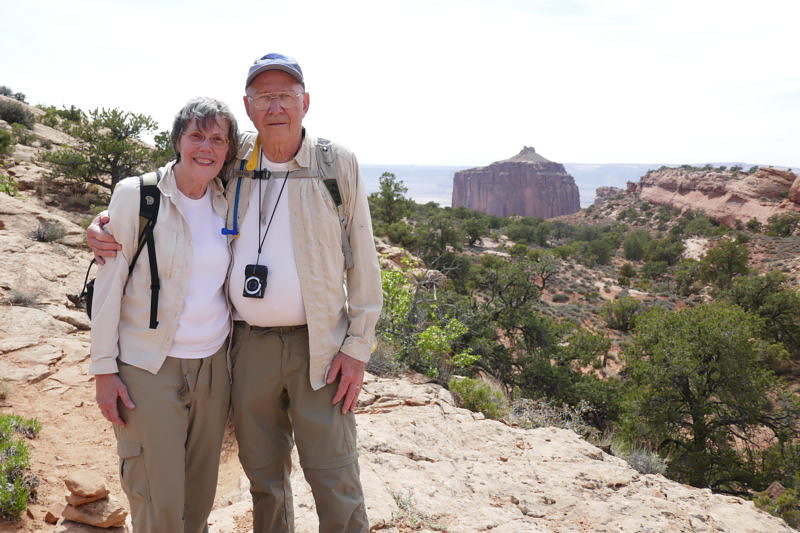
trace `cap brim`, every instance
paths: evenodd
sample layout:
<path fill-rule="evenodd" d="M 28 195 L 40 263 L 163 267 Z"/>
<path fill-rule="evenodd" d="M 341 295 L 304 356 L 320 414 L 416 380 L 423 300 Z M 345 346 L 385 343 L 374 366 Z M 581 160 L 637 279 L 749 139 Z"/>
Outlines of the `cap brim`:
<path fill-rule="evenodd" d="M 272 70 L 280 70 L 290 75 L 302 85 L 304 86 L 304 82 L 301 76 L 299 76 L 297 71 L 285 65 L 273 64 L 269 65 L 264 65 L 256 69 L 249 73 L 246 82 L 246 89 L 254 78 L 265 71 Z"/>

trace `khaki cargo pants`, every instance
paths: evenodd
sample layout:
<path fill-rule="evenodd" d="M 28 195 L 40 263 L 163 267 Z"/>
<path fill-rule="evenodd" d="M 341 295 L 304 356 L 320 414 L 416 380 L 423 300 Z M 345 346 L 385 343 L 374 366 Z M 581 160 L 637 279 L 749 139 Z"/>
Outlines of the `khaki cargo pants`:
<path fill-rule="evenodd" d="M 134 533 L 200 533 L 208 530 L 206 521 L 214 502 L 222 440 L 229 410 L 230 386 L 226 358 L 227 341 L 214 355 L 200 359 L 180 359 L 168 357 L 156 375 L 132 365 L 119 363 L 119 376 L 128 388 L 136 409 L 130 410 L 121 405 L 121 416 L 127 423 L 125 427 L 114 425 L 119 452 L 121 484 L 129 500 Z"/>
<path fill-rule="evenodd" d="M 233 384 L 232 397 L 233 416 L 241 463 L 250 481 L 253 504 L 254 533 L 294 532 L 293 498 L 290 483 L 291 460 L 290 456 L 295 438 L 304 475 L 312 490 L 320 523 L 319 532 L 361 533 L 369 531 L 358 467 L 355 418 L 352 412 L 342 416 L 341 405 L 331 405 L 338 383 L 328 385 L 316 391 L 311 388 L 309 380 L 309 352 L 308 331 L 305 326 L 269 328 L 252 327 L 244 322 L 236 322 L 231 355 Z"/>

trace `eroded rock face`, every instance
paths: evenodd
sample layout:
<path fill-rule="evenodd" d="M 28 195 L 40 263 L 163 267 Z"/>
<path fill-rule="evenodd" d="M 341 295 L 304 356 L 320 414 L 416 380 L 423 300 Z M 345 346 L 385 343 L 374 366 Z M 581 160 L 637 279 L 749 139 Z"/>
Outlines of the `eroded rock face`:
<path fill-rule="evenodd" d="M 561 164 L 552 162 L 538 154 L 530 147 L 524 147 L 520 153 L 509 159 L 493 163 L 485 167 L 469 169 L 457 172 L 454 177 L 452 203 L 453 207 L 464 207 L 498 216 L 520 215 L 547 218 L 574 213 L 580 209 L 579 193 L 573 177 L 567 173 Z"/>
<path fill-rule="evenodd" d="M 696 209 L 730 227 L 754 219 L 766 224 L 770 216 L 787 211 L 800 211 L 800 186 L 797 175 L 790 171 L 762 167 L 752 174 L 731 171 L 711 170 L 696 170 L 673 168 L 658 170 L 646 174 L 635 187 L 641 198 L 654 203 L 669 205 L 678 209 Z"/>

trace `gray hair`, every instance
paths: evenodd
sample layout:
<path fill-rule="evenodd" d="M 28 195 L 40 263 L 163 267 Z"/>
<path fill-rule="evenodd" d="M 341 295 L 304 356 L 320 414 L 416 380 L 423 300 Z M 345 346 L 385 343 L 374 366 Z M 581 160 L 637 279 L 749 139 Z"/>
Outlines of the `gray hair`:
<path fill-rule="evenodd" d="M 212 126 L 220 118 L 228 121 L 228 149 L 223 167 L 220 173 L 220 177 L 224 177 L 229 166 L 237 158 L 238 148 L 238 126 L 235 118 L 227 105 L 221 101 L 208 97 L 198 97 L 192 99 L 176 114 L 170 136 L 171 143 L 176 154 L 176 160 L 180 162 L 179 142 L 188 125 L 195 119 L 198 129 L 206 129 Z"/>

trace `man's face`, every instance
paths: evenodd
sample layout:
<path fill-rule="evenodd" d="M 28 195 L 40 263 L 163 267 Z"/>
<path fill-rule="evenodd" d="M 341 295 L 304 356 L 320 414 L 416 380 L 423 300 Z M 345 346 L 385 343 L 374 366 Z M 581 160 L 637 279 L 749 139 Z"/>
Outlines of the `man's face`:
<path fill-rule="evenodd" d="M 280 70 L 269 70 L 257 76 L 247 88 L 244 103 L 248 115 L 265 142 L 296 142 L 301 139 L 302 121 L 308 109 L 309 103 L 309 94 L 304 92 L 303 87 L 297 80 L 290 75 Z M 266 93 L 275 96 L 269 100 L 266 108 L 260 109 L 264 104 Z M 277 97 L 280 93 L 288 93 L 293 94 L 293 98 L 287 98 L 285 94 L 281 98 Z"/>

